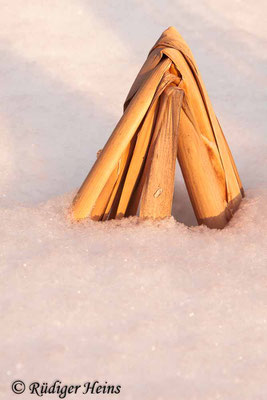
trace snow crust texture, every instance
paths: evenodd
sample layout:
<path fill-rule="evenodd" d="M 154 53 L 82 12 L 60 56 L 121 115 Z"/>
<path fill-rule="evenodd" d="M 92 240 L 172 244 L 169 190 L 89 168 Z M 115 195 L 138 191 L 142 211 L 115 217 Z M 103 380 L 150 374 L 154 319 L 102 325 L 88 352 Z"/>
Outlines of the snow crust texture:
<path fill-rule="evenodd" d="M 263 17 L 267 10 L 266 1 L 188 1 L 130 0 L 125 1 L 39 0 L 0 0 L 0 168 L 0 216 L 1 220 L 0 269 L 1 326 L 0 333 L 0 399 L 18 398 L 9 387 L 14 380 L 21 379 L 28 385 L 34 381 L 53 383 L 57 378 L 65 384 L 82 384 L 88 381 L 121 385 L 121 393 L 116 395 L 93 395 L 97 398 L 118 398 L 124 400 L 265 400 L 267 395 L 267 276 L 266 243 L 267 222 L 266 145 L 266 24 Z M 197 226 L 181 176 L 177 173 L 173 217 L 160 222 L 142 221 L 136 218 L 100 223 L 88 221 L 73 225 L 67 213 L 70 202 L 121 115 L 123 101 L 148 52 L 163 30 L 171 25 L 175 26 L 191 46 L 216 112 L 236 161 L 246 193 L 240 208 L 226 228 L 220 232 Z M 18 397 L 24 400 L 35 397 L 26 391 Z M 83 399 L 88 397 L 79 392 L 68 398 Z M 42 398 L 59 398 L 48 394 Z"/>

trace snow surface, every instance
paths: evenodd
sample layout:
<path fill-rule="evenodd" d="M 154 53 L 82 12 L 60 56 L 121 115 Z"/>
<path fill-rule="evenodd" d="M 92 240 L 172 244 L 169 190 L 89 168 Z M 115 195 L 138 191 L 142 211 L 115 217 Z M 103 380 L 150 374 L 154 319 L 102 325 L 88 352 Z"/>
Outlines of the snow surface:
<path fill-rule="evenodd" d="M 0 399 L 19 398 L 11 393 L 10 384 L 17 378 L 28 384 L 35 380 L 52 384 L 55 378 L 72 385 L 94 380 L 122 385 L 120 395 L 94 395 L 98 398 L 161 400 L 265 400 L 267 395 L 267 306 L 266 213 L 267 209 L 266 158 L 266 17 L 266 0 L 190 0 L 163 1 L 157 0 L 98 1 L 72 0 L 0 0 L 0 156 L 1 268 Z M 67 217 L 67 210 L 74 194 L 94 162 L 96 153 L 106 141 L 120 116 L 124 99 L 149 50 L 165 28 L 174 24 L 191 46 L 214 106 L 235 158 L 247 196 L 233 219 L 223 231 L 197 227 L 181 177 L 177 176 L 174 210 L 174 218 L 160 222 L 142 222 L 135 218 L 104 223 L 86 222 L 73 225 Z M 25 392 L 19 399 L 38 398 Z M 82 399 L 87 397 L 77 393 L 70 398 Z"/>

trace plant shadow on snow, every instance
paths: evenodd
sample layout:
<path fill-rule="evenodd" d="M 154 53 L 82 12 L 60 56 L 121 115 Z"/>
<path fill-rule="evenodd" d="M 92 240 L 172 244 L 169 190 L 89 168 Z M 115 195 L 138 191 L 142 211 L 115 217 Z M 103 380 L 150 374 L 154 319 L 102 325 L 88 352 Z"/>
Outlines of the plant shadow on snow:
<path fill-rule="evenodd" d="M 7 205 L 11 203 L 18 204 L 34 204 L 69 191 L 83 180 L 96 156 L 99 147 L 108 137 L 114 121 L 114 116 L 108 114 L 103 107 L 96 104 L 96 99 L 88 93 L 84 94 L 69 88 L 43 71 L 35 62 L 31 62 L 5 49 L 0 51 L 0 67 L 1 113 L 7 122 L 8 130 L 8 153 L 11 153 L 12 161 L 16 169 L 13 174 L 11 166 L 9 171 L 6 165 L 8 182 L 4 182 L 4 190 Z M 100 140 L 96 140 L 96 131 L 99 135 Z"/>

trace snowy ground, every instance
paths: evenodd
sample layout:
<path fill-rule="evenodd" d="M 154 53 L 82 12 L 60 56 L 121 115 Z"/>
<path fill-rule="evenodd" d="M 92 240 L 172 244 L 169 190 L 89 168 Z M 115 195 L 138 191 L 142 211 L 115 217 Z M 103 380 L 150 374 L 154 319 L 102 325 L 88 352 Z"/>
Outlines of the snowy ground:
<path fill-rule="evenodd" d="M 106 1 L 67 0 L 0 0 L 0 165 L 1 263 L 0 400 L 17 398 L 10 390 L 11 381 L 22 378 L 28 386 L 33 380 L 51 383 L 56 379 L 72 385 L 94 380 L 122 385 L 121 393 L 113 396 L 123 400 L 216 400 L 265 400 L 267 395 L 267 307 L 266 212 L 267 208 L 266 149 L 266 23 L 264 19 L 267 9 L 265 0 L 181 0 L 171 1 L 149 0 Z M 234 155 L 247 196 L 239 210 L 226 229 L 217 231 L 195 226 L 195 221 L 181 177 L 177 176 L 174 211 L 175 218 L 158 223 L 142 222 L 135 219 L 104 223 L 86 222 L 75 226 L 67 219 L 67 209 L 77 188 L 81 183 L 121 114 L 122 105 L 130 86 L 149 50 L 165 28 L 173 24 L 188 41 L 198 63 L 215 109 Z M 38 398 L 25 392 L 19 399 Z M 70 398 L 80 399 L 88 397 L 79 394 Z M 47 394 L 44 399 L 55 398 Z"/>

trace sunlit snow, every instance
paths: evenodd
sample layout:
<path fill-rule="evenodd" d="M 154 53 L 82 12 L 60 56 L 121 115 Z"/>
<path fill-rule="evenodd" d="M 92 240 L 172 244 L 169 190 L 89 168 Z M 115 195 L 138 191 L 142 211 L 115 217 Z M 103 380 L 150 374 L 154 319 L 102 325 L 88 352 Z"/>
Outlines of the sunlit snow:
<path fill-rule="evenodd" d="M 53 383 L 56 378 L 69 385 L 97 380 L 122 385 L 121 394 L 112 396 L 124 400 L 265 400 L 267 395 L 267 305 L 266 212 L 267 208 L 266 159 L 266 25 L 263 20 L 267 10 L 266 1 L 240 0 L 169 1 L 151 0 L 102 1 L 70 0 L 0 0 L 0 168 L 1 264 L 0 399 L 34 399 L 28 392 L 15 396 L 10 389 L 11 382 L 19 378 L 28 385 L 34 381 Z M 163 31 L 170 25 L 176 26 L 193 51 L 214 107 L 232 151 L 246 192 L 246 198 L 227 227 L 221 232 L 197 226 L 181 176 L 177 173 L 173 218 L 161 222 L 141 221 L 136 218 L 100 223 L 89 221 L 74 225 L 68 217 L 68 208 L 74 195 L 121 115 L 124 99 L 149 50 Z M 83 399 L 87 397 L 79 393 L 70 398 Z M 58 396 L 44 395 L 44 400 Z M 100 399 L 110 395 L 94 396 Z"/>

